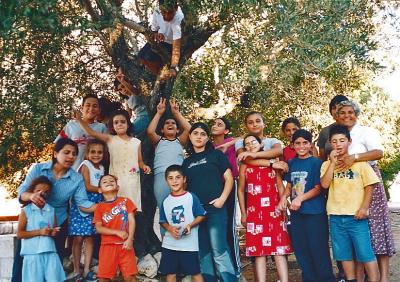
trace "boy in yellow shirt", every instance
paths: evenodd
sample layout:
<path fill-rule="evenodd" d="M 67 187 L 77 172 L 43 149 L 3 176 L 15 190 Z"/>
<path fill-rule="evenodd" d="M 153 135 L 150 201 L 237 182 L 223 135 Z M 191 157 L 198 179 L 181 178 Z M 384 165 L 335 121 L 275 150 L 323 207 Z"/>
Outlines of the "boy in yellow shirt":
<path fill-rule="evenodd" d="M 321 169 L 321 186 L 329 191 L 327 206 L 327 212 L 330 218 L 330 232 L 334 259 L 338 261 L 342 261 L 346 279 L 346 281 L 356 281 L 356 261 L 363 263 L 368 275 L 369 281 L 379 281 L 379 274 L 376 258 L 372 249 L 368 223 L 368 210 L 372 197 L 373 184 L 379 182 L 378 178 L 368 162 L 356 162 L 350 167 L 340 170 L 336 169 L 337 163 L 348 154 L 348 148 L 351 143 L 350 133 L 346 126 L 334 125 L 330 130 L 329 139 L 333 149 L 328 160 L 323 163 Z"/>

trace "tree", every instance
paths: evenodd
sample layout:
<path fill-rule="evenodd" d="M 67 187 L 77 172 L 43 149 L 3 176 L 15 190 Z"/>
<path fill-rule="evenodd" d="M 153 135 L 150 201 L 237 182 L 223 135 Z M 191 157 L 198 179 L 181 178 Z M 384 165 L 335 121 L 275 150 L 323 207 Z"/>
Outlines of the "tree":
<path fill-rule="evenodd" d="M 68 0 L 64 1 L 48 0 L 10 0 L 1 2 L 0 17 L 1 75 L 0 118 L 3 122 L 0 126 L 0 177 L 10 184 L 16 186 L 23 176 L 16 173 L 41 157 L 67 119 L 78 98 L 89 92 L 115 98 L 112 88 L 115 67 L 121 67 L 126 75 L 138 86 L 151 110 L 161 90 L 166 97 L 173 95 L 181 101 L 188 116 L 194 119 L 198 118 L 194 113 L 209 108 L 219 100 L 223 104 L 225 100 L 234 108 L 230 115 L 238 129 L 247 106 L 264 111 L 269 133 L 277 134 L 281 118 L 301 112 L 315 129 L 322 124 L 314 117 L 325 111 L 326 101 L 335 93 L 347 93 L 360 87 L 365 80 L 362 71 L 374 71 L 379 67 L 369 56 L 370 51 L 375 49 L 373 17 L 381 6 L 381 1 L 342 1 L 328 0 L 316 1 L 270 0 L 266 1 L 244 0 L 230 0 L 178 1 L 185 15 L 182 43 L 182 55 L 179 64 L 181 71 L 177 78 L 168 80 L 160 90 L 160 78 L 153 75 L 140 65 L 135 54 L 144 41 L 149 41 L 167 64 L 171 55 L 153 44 L 148 17 L 157 2 L 148 0 Z M 144 146 L 146 160 L 152 160 L 152 147 Z M 151 178 L 146 185 L 151 192 Z"/>

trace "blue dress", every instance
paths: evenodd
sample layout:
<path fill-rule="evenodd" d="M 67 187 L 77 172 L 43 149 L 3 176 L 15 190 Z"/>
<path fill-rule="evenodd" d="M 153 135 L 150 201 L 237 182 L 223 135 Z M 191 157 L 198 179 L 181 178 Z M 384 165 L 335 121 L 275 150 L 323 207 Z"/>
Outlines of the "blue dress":
<path fill-rule="evenodd" d="M 22 239 L 21 244 L 21 254 L 24 258 L 23 262 L 22 277 L 22 281 L 26 282 L 49 281 L 64 281 L 66 278 L 61 262 L 57 254 L 55 244 L 53 238 L 49 236 L 36 236 L 28 239 Z M 54 225 L 55 211 L 53 207 L 47 204 L 41 209 L 34 204 L 30 204 L 23 208 L 23 210 L 27 218 L 26 231 L 32 231 L 48 227 L 53 229 Z"/>
<path fill-rule="evenodd" d="M 71 204 L 70 213 L 70 221 L 68 227 L 68 235 L 73 236 L 90 236 L 96 234 L 95 228 L 92 222 L 94 216 L 91 214 L 87 216 L 82 216 L 77 205 L 75 201 L 72 200 Z M 87 160 L 83 161 L 78 170 L 84 165 L 89 169 L 90 175 L 90 183 L 94 186 L 98 186 L 99 181 L 102 175 L 104 175 L 104 167 L 101 165 L 99 169 L 95 168 L 91 162 Z M 88 200 L 94 203 L 98 203 L 103 200 L 102 194 L 98 193 L 87 192 Z"/>

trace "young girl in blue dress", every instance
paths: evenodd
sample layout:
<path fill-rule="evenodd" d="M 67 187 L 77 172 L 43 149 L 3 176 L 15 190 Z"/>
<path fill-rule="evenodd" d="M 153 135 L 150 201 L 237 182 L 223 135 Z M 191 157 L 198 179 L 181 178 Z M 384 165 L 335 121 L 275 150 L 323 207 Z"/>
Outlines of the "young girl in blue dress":
<path fill-rule="evenodd" d="M 57 226 L 54 208 L 47 203 L 39 206 L 33 203 L 31 203 L 22 208 L 19 218 L 17 236 L 22 242 L 20 255 L 24 257 L 22 273 L 22 281 L 28 282 L 47 281 L 64 281 L 66 278 L 59 256 L 57 254 L 55 243 L 53 237 L 61 230 Z M 49 179 L 44 176 L 40 176 L 33 180 L 27 192 L 35 193 L 39 192 L 44 199 L 48 198 L 51 192 L 52 185 Z"/>
<path fill-rule="evenodd" d="M 76 203 L 72 201 L 70 212 L 69 236 L 73 236 L 72 252 L 73 256 L 73 264 L 74 268 L 73 279 L 81 278 L 80 265 L 80 261 L 83 242 L 85 242 L 84 263 L 83 276 L 86 281 L 91 281 L 96 280 L 96 276 L 94 272 L 90 271 L 90 266 L 93 254 L 94 244 L 94 236 L 96 233 L 94 226 L 92 223 L 93 215 L 91 215 L 84 217 L 79 213 Z M 102 199 L 102 195 L 98 191 L 98 186 L 101 176 L 104 175 L 104 168 L 103 163 L 105 159 L 106 151 L 106 144 L 99 140 L 93 139 L 89 141 L 87 146 L 85 159 L 79 166 L 78 170 L 82 175 L 85 183 L 88 199 L 94 203 L 99 203 Z"/>

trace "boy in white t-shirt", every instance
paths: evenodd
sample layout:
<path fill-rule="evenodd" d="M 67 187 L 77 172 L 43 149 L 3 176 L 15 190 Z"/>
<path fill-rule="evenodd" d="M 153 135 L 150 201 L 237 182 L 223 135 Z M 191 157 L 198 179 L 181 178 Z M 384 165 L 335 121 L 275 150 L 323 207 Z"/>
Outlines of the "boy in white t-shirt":
<path fill-rule="evenodd" d="M 178 65 L 180 57 L 181 37 L 182 37 L 181 30 L 181 23 L 184 18 L 184 14 L 178 5 L 176 0 L 159 0 L 159 7 L 156 8 L 152 15 L 151 28 L 155 33 L 154 36 L 154 40 L 160 45 L 159 47 L 165 50 L 169 53 L 172 53 L 169 72 L 166 76 L 175 77 L 179 70 Z M 155 75 L 157 75 L 166 62 L 163 61 L 159 54 L 152 49 L 150 43 L 146 43 L 144 47 L 139 51 L 138 56 L 140 62 L 151 72 Z"/>
<path fill-rule="evenodd" d="M 159 268 L 159 272 L 167 275 L 167 281 L 172 282 L 176 281 L 176 274 L 192 275 L 192 281 L 199 282 L 203 281 L 200 269 L 200 264 L 198 252 L 199 248 L 198 241 L 198 224 L 205 219 L 206 212 L 202 206 L 197 196 L 185 190 L 186 182 L 186 178 L 180 165 L 171 165 L 166 170 L 165 175 L 167 183 L 171 190 L 171 194 L 164 200 L 160 210 L 160 223 L 167 231 L 163 239 L 162 246 L 162 254 Z"/>

